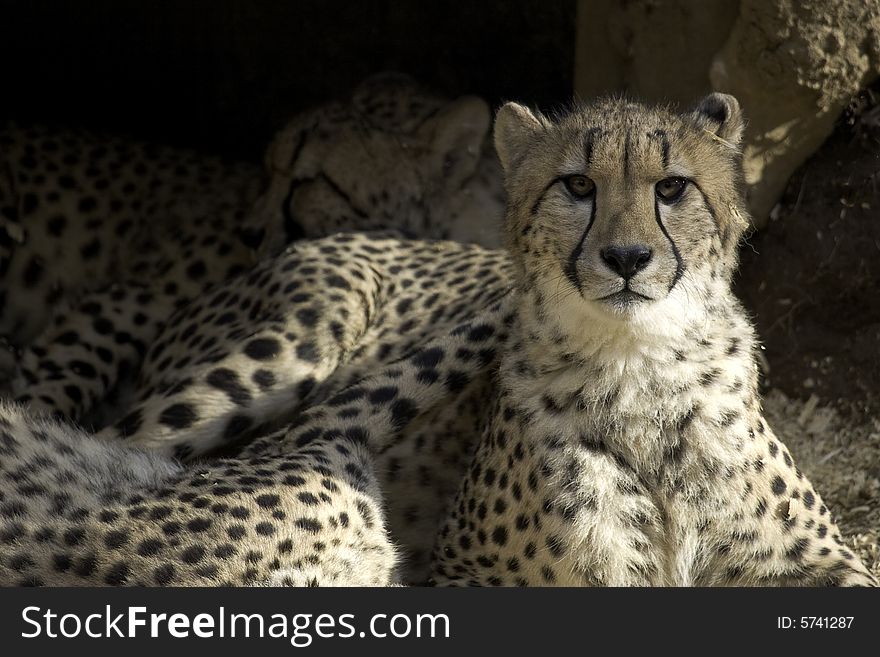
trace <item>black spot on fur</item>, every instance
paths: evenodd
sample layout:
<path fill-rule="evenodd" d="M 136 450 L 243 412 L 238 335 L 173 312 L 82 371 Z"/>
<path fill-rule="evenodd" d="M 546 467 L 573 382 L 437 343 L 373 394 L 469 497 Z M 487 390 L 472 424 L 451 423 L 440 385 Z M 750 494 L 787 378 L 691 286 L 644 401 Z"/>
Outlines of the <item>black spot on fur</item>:
<path fill-rule="evenodd" d="M 782 478 L 777 475 L 773 480 L 772 485 L 772 489 L 773 493 L 777 495 L 781 495 L 785 492 L 787 488 L 786 484 Z"/>
<path fill-rule="evenodd" d="M 304 361 L 312 363 L 317 363 L 320 359 L 320 355 L 318 350 L 314 343 L 310 342 L 303 342 L 297 345 L 296 350 L 297 357 Z"/>
<path fill-rule="evenodd" d="M 239 406 L 244 406 L 252 401 L 252 396 L 250 392 L 241 382 L 237 373 L 230 369 L 226 368 L 219 368 L 210 372 L 205 379 L 208 385 L 223 391 L 233 403 Z"/>
<path fill-rule="evenodd" d="M 497 545 L 502 546 L 506 544 L 508 539 L 508 534 L 507 529 L 503 526 L 498 526 L 493 530 L 492 537 L 492 541 Z"/>
<path fill-rule="evenodd" d="M 158 554 L 164 546 L 163 541 L 153 538 L 149 538 L 140 543 L 137 549 L 137 553 L 141 556 L 152 556 Z"/>
<path fill-rule="evenodd" d="M 186 272 L 188 277 L 193 280 L 200 280 L 206 275 L 207 271 L 205 264 L 201 261 L 196 261 L 188 266 Z"/>
<path fill-rule="evenodd" d="M 398 394 L 398 388 L 393 386 L 385 386 L 373 390 L 369 393 L 368 398 L 371 404 L 378 405 L 387 403 L 395 399 Z"/>
<path fill-rule="evenodd" d="M 205 550 L 202 546 L 194 545 L 187 548 L 181 553 L 180 558 L 184 563 L 193 564 L 200 562 L 205 557 Z"/>
<path fill-rule="evenodd" d="M 170 584 L 174 580 L 175 574 L 175 567 L 170 564 L 165 564 L 156 568 L 154 572 L 154 580 L 158 585 L 162 586 Z"/>
<path fill-rule="evenodd" d="M 317 534 L 322 530 L 322 524 L 313 518 L 300 518 L 295 521 L 295 526 L 307 532 Z"/>
<path fill-rule="evenodd" d="M 198 418 L 197 414 L 190 405 L 182 403 L 178 403 L 164 409 L 160 415 L 159 422 L 164 425 L 177 429 L 189 428 Z"/>
<path fill-rule="evenodd" d="M 135 410 L 125 416 L 115 424 L 115 427 L 120 434 L 124 437 L 136 434 L 142 425 L 142 414 L 140 410 Z"/>
<path fill-rule="evenodd" d="M 254 423 L 252 418 L 246 415 L 240 414 L 236 414 L 229 419 L 223 432 L 223 440 L 228 441 L 237 439 L 250 430 Z"/>
<path fill-rule="evenodd" d="M 443 359 L 444 353 L 442 349 L 438 347 L 434 347 L 421 350 L 412 356 L 411 361 L 417 368 L 436 368 Z"/>
<path fill-rule="evenodd" d="M 44 273 L 44 266 L 42 260 L 35 256 L 29 262 L 23 274 L 23 284 L 28 288 L 36 286 L 42 278 Z"/>
<path fill-rule="evenodd" d="M 120 561 L 113 565 L 107 573 L 104 580 L 108 585 L 115 586 L 119 586 L 126 583 L 130 572 L 130 568 L 128 564 L 122 561 Z"/>
<path fill-rule="evenodd" d="M 262 361 L 271 359 L 277 356 L 281 351 L 281 345 L 279 341 L 273 338 L 258 338 L 251 341 L 245 346 L 244 351 L 245 355 L 255 360 Z"/>
<path fill-rule="evenodd" d="M 307 328 L 314 328 L 318 322 L 319 314 L 312 308 L 302 308 L 297 310 L 295 314 L 297 319 Z"/>
<path fill-rule="evenodd" d="M 392 414 L 391 422 L 395 431 L 400 431 L 412 421 L 418 414 L 419 410 L 417 405 L 409 399 L 405 398 L 400 398 L 393 403 L 391 408 Z"/>
<path fill-rule="evenodd" d="M 273 387 L 276 382 L 276 377 L 270 370 L 260 369 L 253 373 L 252 380 L 264 391 Z"/>

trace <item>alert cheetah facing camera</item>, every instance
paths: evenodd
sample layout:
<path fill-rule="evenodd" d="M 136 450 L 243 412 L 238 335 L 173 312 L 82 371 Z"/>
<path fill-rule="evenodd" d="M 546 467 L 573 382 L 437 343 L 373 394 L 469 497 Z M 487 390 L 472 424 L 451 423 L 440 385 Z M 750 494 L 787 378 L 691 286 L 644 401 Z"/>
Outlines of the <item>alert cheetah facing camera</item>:
<path fill-rule="evenodd" d="M 742 116 L 735 98 L 713 93 L 691 114 L 677 115 L 616 100 L 600 102 L 554 122 L 513 103 L 500 109 L 494 133 L 509 192 L 506 233 L 516 272 L 517 316 L 501 362 L 492 418 L 434 549 L 433 581 L 441 585 L 877 585 L 875 580 L 844 544 L 826 506 L 763 419 L 757 388 L 754 330 L 729 286 L 746 212 L 739 189 Z"/>

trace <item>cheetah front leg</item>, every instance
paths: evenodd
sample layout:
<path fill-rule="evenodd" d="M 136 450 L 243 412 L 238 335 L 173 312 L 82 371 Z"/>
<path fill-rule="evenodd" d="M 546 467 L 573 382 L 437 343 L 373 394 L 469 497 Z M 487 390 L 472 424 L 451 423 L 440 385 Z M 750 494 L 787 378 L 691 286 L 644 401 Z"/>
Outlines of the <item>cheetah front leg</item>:
<path fill-rule="evenodd" d="M 22 351 L 11 387 L 16 400 L 28 404 L 33 411 L 64 416 L 74 420 L 81 420 L 83 416 L 102 402 L 108 393 L 126 373 L 138 371 L 148 345 L 173 307 L 171 299 L 151 292 L 144 285 L 129 283 L 85 295 L 69 310 L 57 314 L 40 336 Z"/>
<path fill-rule="evenodd" d="M 548 433 L 541 441 L 529 436 L 528 419 L 502 396 L 495 416 L 494 427 L 486 433 L 441 530 L 433 553 L 433 583 L 443 586 L 648 586 L 663 581 L 662 554 L 657 547 L 663 528 L 663 517 L 637 473 L 600 445 L 586 440 L 577 446 L 564 446 L 556 434 Z"/>
<path fill-rule="evenodd" d="M 776 438 L 762 421 L 755 436 L 756 454 L 749 466 L 752 471 L 743 479 L 741 504 L 731 506 L 724 522 L 719 517 L 708 521 L 710 527 L 724 524 L 729 530 L 716 533 L 716 563 L 712 568 L 711 584 L 737 584 L 769 586 L 877 586 L 878 582 L 858 558 L 845 544 L 829 510 L 809 481 L 797 467 L 787 449 Z"/>

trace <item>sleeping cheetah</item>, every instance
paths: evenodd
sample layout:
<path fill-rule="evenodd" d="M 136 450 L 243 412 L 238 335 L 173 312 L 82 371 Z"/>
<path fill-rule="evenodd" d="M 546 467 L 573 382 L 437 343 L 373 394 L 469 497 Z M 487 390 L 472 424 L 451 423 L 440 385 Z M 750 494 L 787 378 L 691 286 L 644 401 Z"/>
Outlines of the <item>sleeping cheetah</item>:
<path fill-rule="evenodd" d="M 503 205 L 492 185 L 493 160 L 483 146 L 490 116 L 484 102 L 469 98 L 450 103 L 431 97 L 405 80 L 385 76 L 371 80 L 354 93 L 353 109 L 334 104 L 294 120 L 269 148 L 273 181 L 253 217 L 267 217 L 261 262 L 246 273 L 210 287 L 187 303 L 124 285 L 84 298 L 78 307 L 63 315 L 23 354 L 21 371 L 13 386 L 33 412 L 47 411 L 85 421 L 104 439 L 119 439 L 189 461 L 219 448 L 230 455 L 235 444 L 295 417 L 297 412 L 421 345 L 445 325 L 459 322 L 505 293 L 510 275 L 504 254 L 452 243 L 414 243 L 387 235 L 342 235 L 318 241 L 301 241 L 273 259 L 275 244 L 346 225 L 364 228 L 391 223 L 412 232 L 448 234 L 464 241 L 498 222 Z M 385 451 L 379 465 L 383 483 L 392 494 L 389 516 L 395 538 L 406 545 L 406 576 L 424 581 L 434 531 L 457 484 L 477 432 L 474 424 L 485 379 L 471 385 L 455 371 L 450 383 L 457 395 L 412 437 Z M 127 370 L 137 373 L 122 401 L 107 398 Z M 478 345 L 475 358 L 484 363 L 495 349 Z M 159 324 L 144 321 L 162 307 Z M 259 231 L 245 229 L 253 244 L 260 240 Z"/>
<path fill-rule="evenodd" d="M 490 193 L 491 162 L 482 152 L 490 121 L 486 103 L 474 97 L 442 102 L 419 90 L 411 81 L 385 76 L 371 80 L 356 91 L 352 105 L 332 104 L 297 117 L 273 142 L 268 163 L 273 179 L 251 215 L 250 223 L 237 232 L 229 225 L 213 227 L 221 235 L 237 235 L 251 247 L 261 243 L 262 260 L 290 239 L 335 232 L 341 227 L 364 229 L 385 225 L 411 232 L 469 238 L 463 227 L 467 222 L 486 230 L 502 213 L 500 200 Z M 104 424 L 109 418 L 91 416 L 118 384 L 137 375 L 145 358 L 158 357 L 161 331 L 176 309 L 184 309 L 211 285 L 230 279 L 250 281 L 271 269 L 261 264 L 254 270 L 255 256 L 238 241 L 241 250 L 206 255 L 191 237 L 180 240 L 171 238 L 156 241 L 156 245 L 173 244 L 174 256 L 157 261 L 154 251 L 145 248 L 144 263 L 166 262 L 162 266 L 138 268 L 137 275 L 80 297 L 70 309 L 55 316 L 50 326 L 22 352 L 11 388 L 17 400 L 29 403 L 32 409 L 91 423 Z M 227 336 L 206 337 L 202 345 L 211 356 L 235 346 Z M 152 386 L 172 362 L 169 352 L 155 363 Z M 173 359 L 177 370 L 186 366 L 190 358 L 181 353 Z M 252 321 L 260 316 L 259 305 L 247 309 Z M 251 278 L 234 278 L 241 271 L 251 272 Z M 137 242 L 130 252 L 137 254 L 143 246 Z M 229 333 L 230 325 L 217 330 Z"/>
<path fill-rule="evenodd" d="M 500 170 L 486 135 L 490 120 L 488 106 L 478 98 L 465 97 L 451 102 L 433 95 L 406 76 L 383 74 L 364 80 L 347 103 L 332 103 L 298 114 L 274 139 L 266 157 L 267 182 L 257 167 L 244 163 L 232 164 L 184 150 L 155 146 L 72 130 L 62 131 L 8 124 L 0 128 L 0 337 L 17 346 L 29 344 L 49 323 L 54 309 L 72 301 L 74 316 L 79 306 L 106 308 L 73 321 L 132 324 L 136 318 L 114 313 L 113 304 L 138 305 L 137 326 L 152 325 L 209 284 L 239 273 L 255 263 L 253 249 L 262 244 L 261 253 L 276 253 L 292 240 L 305 236 L 318 237 L 344 230 L 397 227 L 414 235 L 498 244 L 498 229 L 493 219 L 503 214 Z M 97 293 L 80 304 L 81 294 Z M 112 340 L 99 348 L 113 350 Z"/>
<path fill-rule="evenodd" d="M 504 168 L 509 201 L 505 232 L 516 272 L 516 319 L 503 353 L 489 425 L 437 540 L 432 577 L 440 585 L 877 585 L 862 563 L 846 548 L 826 506 L 763 419 L 757 391 L 754 331 L 729 287 L 746 213 L 740 191 L 742 116 L 735 98 L 713 93 L 684 116 L 616 100 L 601 102 L 554 121 L 514 103 L 501 108 L 495 126 L 496 146 Z"/>

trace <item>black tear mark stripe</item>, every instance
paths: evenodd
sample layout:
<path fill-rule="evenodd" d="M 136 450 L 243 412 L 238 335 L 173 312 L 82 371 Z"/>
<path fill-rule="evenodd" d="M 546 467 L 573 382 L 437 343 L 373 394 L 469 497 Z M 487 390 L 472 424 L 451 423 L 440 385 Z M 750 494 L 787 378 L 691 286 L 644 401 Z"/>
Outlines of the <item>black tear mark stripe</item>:
<path fill-rule="evenodd" d="M 284 221 L 284 229 L 287 243 L 307 237 L 302 226 L 293 215 L 291 209 L 291 204 L 293 195 L 296 189 L 301 183 L 295 176 L 290 181 L 288 191 L 283 201 L 282 209 L 282 213 Z M 293 149 L 289 164 L 289 167 L 292 173 L 304 149 L 307 142 L 307 130 L 303 130 L 298 133 L 297 141 Z"/>
<path fill-rule="evenodd" d="M 425 116 L 420 120 L 415 128 L 411 133 L 414 134 L 423 128 L 429 121 L 433 119 L 439 114 L 441 107 L 437 107 L 432 110 Z"/>
<path fill-rule="evenodd" d="M 289 169 L 293 170 L 307 142 L 306 130 L 302 130 L 298 135 L 297 143 L 294 147 L 289 164 Z"/>
<path fill-rule="evenodd" d="M 661 161 L 664 169 L 668 168 L 670 160 L 669 151 L 670 153 L 670 147 L 667 134 L 663 129 L 656 129 L 655 130 L 647 133 L 648 138 L 656 139 L 660 142 L 661 152 Z"/>
<path fill-rule="evenodd" d="M 359 218 L 366 219 L 369 215 L 361 209 L 354 205 L 349 195 L 332 179 L 326 174 L 326 173 L 322 172 L 315 178 L 320 180 L 330 187 L 332 191 L 343 199 L 343 200 Z"/>
<path fill-rule="evenodd" d="M 590 217 L 587 225 L 577 245 L 573 250 L 565 267 L 565 274 L 579 292 L 582 292 L 581 283 L 577 271 L 577 263 L 583 251 L 585 241 L 595 219 L 597 206 L 597 200 L 595 194 L 592 201 Z"/>
<path fill-rule="evenodd" d="M 655 220 L 661 231 L 670 244 L 677 263 L 675 275 L 667 291 L 671 291 L 681 278 L 684 272 L 684 263 L 679 250 L 676 244 L 669 234 L 662 222 L 659 206 L 659 202 L 656 198 L 654 203 L 655 209 Z"/>
<path fill-rule="evenodd" d="M 624 178 L 627 179 L 630 177 L 630 164 L 631 136 L 628 130 L 624 136 L 623 168 Z"/>
<path fill-rule="evenodd" d="M 591 127 L 585 131 L 584 146 L 584 170 L 587 171 L 591 167 L 594 148 L 595 139 L 602 135 L 602 129 L 598 127 Z M 565 176 L 561 176 L 554 179 L 547 184 L 540 195 L 531 207 L 531 214 L 534 216 L 539 209 L 548 191 L 556 184 L 564 180 Z"/>
<path fill-rule="evenodd" d="M 291 208 L 292 198 L 298 186 L 304 181 L 293 178 L 289 184 L 288 192 L 285 197 L 282 204 L 282 212 L 284 220 L 284 229 L 287 240 L 289 242 L 304 238 L 306 235 L 302 226 L 293 215 Z"/>
<path fill-rule="evenodd" d="M 579 293 L 583 291 L 577 270 L 577 263 L 583 251 L 586 238 L 591 229 L 595 219 L 597 210 L 597 195 L 594 193 L 591 204 L 590 218 L 581 237 L 576 246 L 573 250 L 565 267 L 565 273 L 567 277 Z M 591 127 L 586 132 L 584 142 L 584 147 L 585 169 L 588 170 L 592 165 L 592 160 L 596 141 L 603 133 L 602 129 L 598 127 Z"/>

